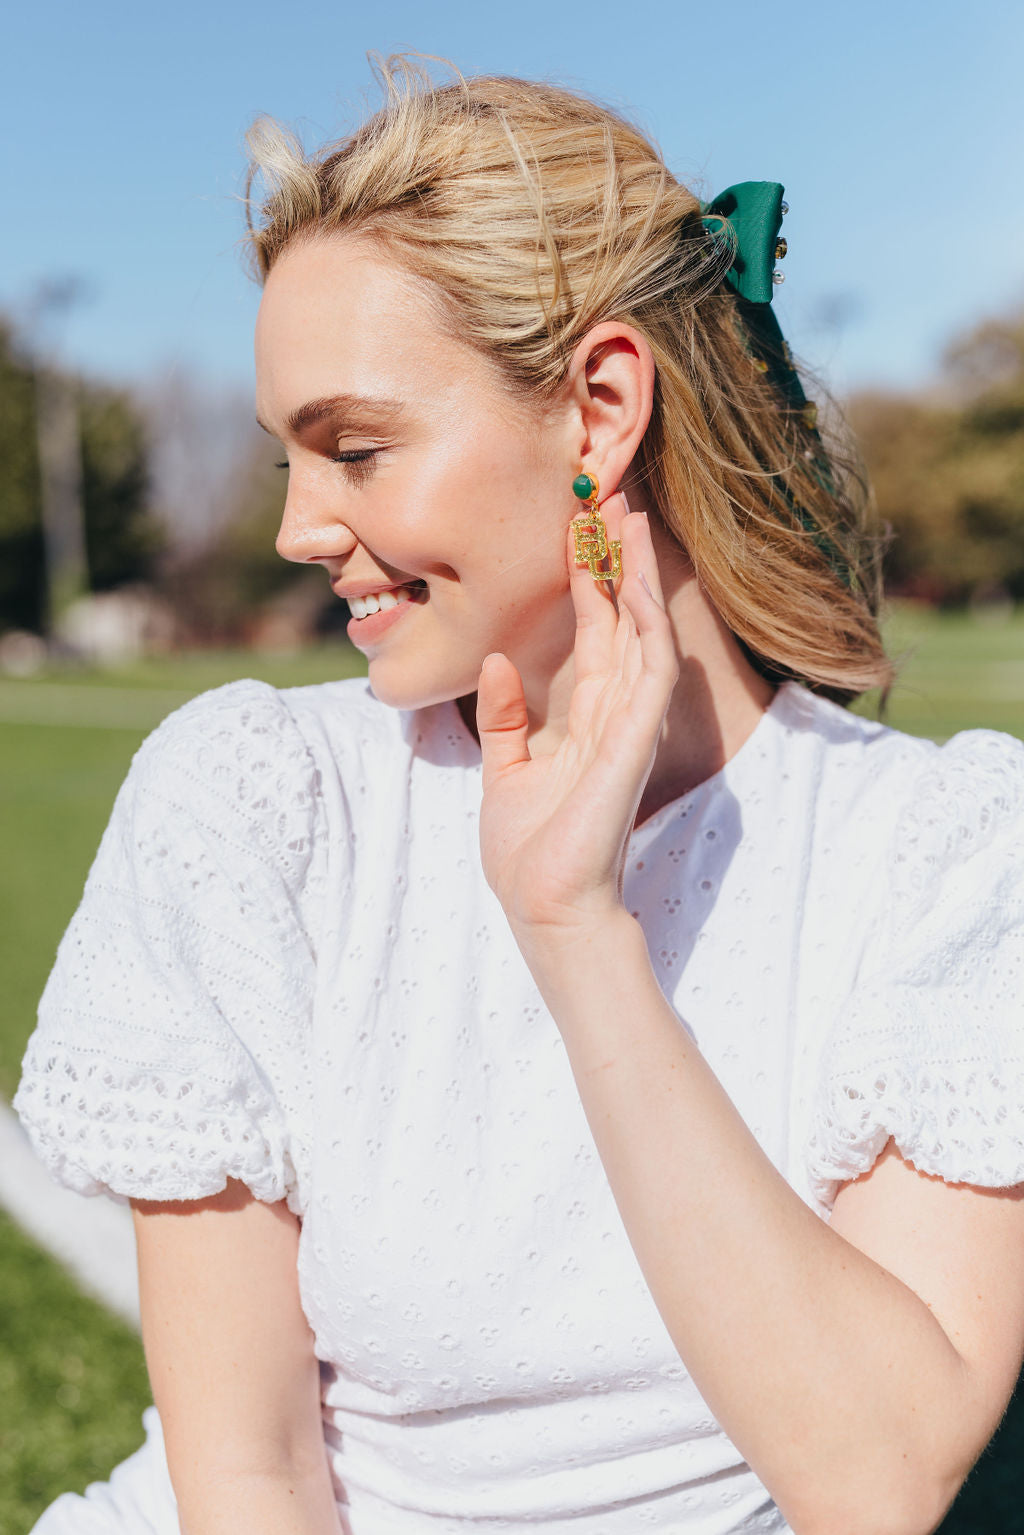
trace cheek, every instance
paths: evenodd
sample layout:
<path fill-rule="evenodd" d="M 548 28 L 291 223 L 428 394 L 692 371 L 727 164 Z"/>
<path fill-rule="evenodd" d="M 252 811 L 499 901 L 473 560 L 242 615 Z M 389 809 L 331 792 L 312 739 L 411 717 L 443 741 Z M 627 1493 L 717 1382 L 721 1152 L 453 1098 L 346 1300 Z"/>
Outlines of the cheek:
<path fill-rule="evenodd" d="M 398 512 L 398 523 L 429 558 L 452 565 L 493 567 L 496 576 L 534 562 L 544 585 L 566 578 L 565 529 L 575 510 L 570 479 L 532 461 L 520 442 L 493 443 L 466 450 L 428 456 L 404 485 L 397 478 L 392 489 L 400 505 L 389 505 L 389 518 Z"/>

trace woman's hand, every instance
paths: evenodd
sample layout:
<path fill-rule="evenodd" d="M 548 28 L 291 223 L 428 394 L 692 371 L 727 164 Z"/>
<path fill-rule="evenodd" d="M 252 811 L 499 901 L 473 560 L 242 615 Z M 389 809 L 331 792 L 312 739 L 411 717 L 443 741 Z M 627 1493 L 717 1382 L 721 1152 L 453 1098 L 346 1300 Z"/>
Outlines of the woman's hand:
<path fill-rule="evenodd" d="M 534 933 L 568 936 L 594 919 L 621 910 L 624 861 L 643 790 L 651 772 L 667 708 L 679 672 L 672 632 L 664 605 L 647 515 L 629 514 L 622 494 L 615 494 L 601 508 L 610 539 L 620 539 L 622 573 L 615 584 L 595 581 L 586 565 L 577 565 L 571 524 L 567 531 L 567 554 L 577 625 L 574 653 L 575 679 L 564 739 L 552 755 L 532 759 L 527 742 L 527 712 L 520 674 L 508 657 L 496 652 L 485 659 L 478 684 L 477 719 L 483 762 L 483 796 L 480 832 L 483 869 L 517 936 Z"/>

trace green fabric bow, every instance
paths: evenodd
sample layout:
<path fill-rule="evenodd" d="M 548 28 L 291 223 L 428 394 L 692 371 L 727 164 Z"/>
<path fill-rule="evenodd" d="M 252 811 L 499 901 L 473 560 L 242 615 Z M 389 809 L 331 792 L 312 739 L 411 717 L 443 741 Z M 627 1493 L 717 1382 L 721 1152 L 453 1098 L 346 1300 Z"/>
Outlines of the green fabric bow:
<path fill-rule="evenodd" d="M 702 206 L 703 223 L 713 239 L 727 241 L 733 258 L 725 279 L 737 294 L 737 305 L 744 328 L 744 339 L 758 366 L 769 375 L 792 409 L 804 413 L 808 425 L 813 428 L 813 417 L 771 305 L 775 285 L 773 279 L 775 260 L 786 251 L 779 238 L 783 215 L 783 185 L 773 182 L 746 182 L 728 188 Z"/>
<path fill-rule="evenodd" d="M 783 185 L 773 182 L 745 182 L 728 188 L 710 201 L 701 205 L 704 225 L 715 238 L 728 226 L 734 232 L 733 263 L 726 279 L 744 301 L 760 304 L 770 304 L 774 289 L 773 274 L 777 253 L 784 254 L 785 246 L 780 247 L 780 232 L 784 214 Z"/>
<path fill-rule="evenodd" d="M 835 480 L 816 425 L 816 407 L 808 401 L 771 305 L 774 291 L 775 262 L 786 254 L 786 242 L 779 237 L 785 210 L 783 185 L 775 182 L 746 182 L 731 186 L 701 206 L 702 221 L 712 238 L 728 240 L 733 261 L 724 278 L 734 290 L 745 345 L 756 363 L 779 392 L 790 409 L 802 416 L 805 426 L 815 443 L 815 472 L 826 492 L 835 495 Z M 852 586 L 852 574 L 838 549 L 805 509 L 796 504 L 789 492 L 784 492 L 792 511 L 846 585 Z"/>

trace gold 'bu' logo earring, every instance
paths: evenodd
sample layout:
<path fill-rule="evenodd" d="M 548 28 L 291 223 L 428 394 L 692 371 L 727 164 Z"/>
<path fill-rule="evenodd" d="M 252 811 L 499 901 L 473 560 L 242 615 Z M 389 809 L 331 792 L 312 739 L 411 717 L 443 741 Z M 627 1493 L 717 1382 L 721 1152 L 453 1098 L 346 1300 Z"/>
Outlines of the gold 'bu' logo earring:
<path fill-rule="evenodd" d="M 593 580 L 615 580 L 621 573 L 621 541 L 607 540 L 607 530 L 598 508 L 599 485 L 596 476 L 581 471 L 572 484 L 573 494 L 587 505 L 586 514 L 573 520 L 572 526 L 575 543 L 575 559 L 578 564 L 588 564 Z M 597 565 L 607 557 L 611 562 L 611 570 L 600 570 Z"/>

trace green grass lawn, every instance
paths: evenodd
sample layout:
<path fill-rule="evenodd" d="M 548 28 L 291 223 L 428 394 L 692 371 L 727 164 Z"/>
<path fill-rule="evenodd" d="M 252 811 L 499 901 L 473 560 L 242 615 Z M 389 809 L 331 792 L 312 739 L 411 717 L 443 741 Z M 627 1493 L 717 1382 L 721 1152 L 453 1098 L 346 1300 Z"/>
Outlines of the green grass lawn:
<path fill-rule="evenodd" d="M 930 610 L 904 605 L 895 606 L 884 628 L 889 652 L 901 663 L 885 717 L 890 724 L 909 733 L 943 739 L 960 730 L 982 727 L 1004 731 L 1024 738 L 1024 608 L 1003 624 L 982 623 L 967 614 L 938 614 Z M 877 696 L 869 695 L 858 712 L 877 711 Z"/>
<path fill-rule="evenodd" d="M 25 1535 L 45 1506 L 64 1490 L 82 1492 L 89 1481 L 105 1480 L 113 1467 L 142 1442 L 141 1413 L 151 1399 L 140 1342 L 135 1333 L 82 1293 L 60 1267 L 40 1251 L 0 1211 L 0 1531 L 5 1535 Z"/>
<path fill-rule="evenodd" d="M 57 943 L 77 903 L 116 792 L 139 743 L 164 715 L 199 691 L 248 675 L 286 686 L 364 673 L 364 658 L 343 642 L 289 658 L 225 653 L 155 659 L 117 671 L 59 674 L 32 682 L 0 681 L 0 953 L 5 981 L 0 1006 L 0 1095 L 9 1099 L 17 1083 L 20 1060 Z M 57 1266 L 0 1219 L 0 1535 L 23 1535 L 46 1503 L 64 1489 L 81 1491 L 89 1480 L 101 1478 L 142 1440 L 139 1416 L 148 1396 L 140 1345 L 134 1335 L 80 1295 Z M 1002 729 L 1024 738 L 1024 612 L 1000 627 L 904 607 L 892 611 L 886 630 L 892 652 L 907 654 L 885 716 L 894 727 L 940 739 L 973 726 Z M 1024 1401 L 1016 1401 L 999 1439 L 966 1488 L 942 1535 L 1024 1535 Z M 878 700 L 867 698 L 858 712 L 875 713 Z"/>

